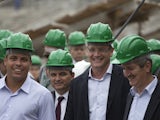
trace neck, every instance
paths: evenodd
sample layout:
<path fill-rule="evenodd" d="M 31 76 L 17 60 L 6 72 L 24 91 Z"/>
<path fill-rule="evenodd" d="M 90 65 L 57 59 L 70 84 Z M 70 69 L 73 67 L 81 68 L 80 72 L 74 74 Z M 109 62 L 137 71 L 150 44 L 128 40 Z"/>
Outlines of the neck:
<path fill-rule="evenodd" d="M 109 65 L 104 66 L 106 67 L 98 67 L 100 68 L 92 67 L 91 73 L 92 71 L 92 75 L 94 78 L 101 79 L 106 72 L 106 70 L 107 70 Z"/>
<path fill-rule="evenodd" d="M 58 91 L 56 92 L 60 95 L 63 95 L 70 90 L 60 90 L 62 91 Z"/>
<path fill-rule="evenodd" d="M 152 75 L 148 75 L 144 81 L 146 82 L 142 83 L 142 85 L 136 88 L 137 91 L 140 95 L 146 87 L 154 80 L 154 77 Z"/>
<path fill-rule="evenodd" d="M 6 84 L 9 89 L 14 93 L 15 92 L 21 87 L 25 80 L 21 81 L 16 81 L 18 80 L 11 79 L 7 77 L 6 78 Z"/>

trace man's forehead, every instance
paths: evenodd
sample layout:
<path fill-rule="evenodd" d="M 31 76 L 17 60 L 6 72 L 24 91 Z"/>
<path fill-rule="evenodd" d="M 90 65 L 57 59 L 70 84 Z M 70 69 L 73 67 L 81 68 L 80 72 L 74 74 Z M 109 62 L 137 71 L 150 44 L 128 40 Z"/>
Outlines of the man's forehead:
<path fill-rule="evenodd" d="M 88 48 L 99 48 L 97 49 L 101 48 L 101 49 L 105 48 L 109 48 L 109 46 L 105 45 L 88 45 Z"/>
<path fill-rule="evenodd" d="M 87 45 L 100 46 L 108 46 L 112 44 L 110 42 L 100 43 L 92 42 L 94 43 L 87 43 Z"/>

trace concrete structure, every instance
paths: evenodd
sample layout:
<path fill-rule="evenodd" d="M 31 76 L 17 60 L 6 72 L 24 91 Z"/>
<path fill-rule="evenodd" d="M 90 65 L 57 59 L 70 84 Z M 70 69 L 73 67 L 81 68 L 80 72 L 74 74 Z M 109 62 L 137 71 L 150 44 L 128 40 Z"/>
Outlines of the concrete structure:
<path fill-rule="evenodd" d="M 44 36 L 49 29 L 59 28 L 63 30 L 68 34 L 73 31 L 77 30 L 81 30 L 85 33 L 87 28 L 91 24 L 99 21 L 110 24 L 114 32 L 114 36 L 116 34 L 132 12 L 135 10 L 141 0 L 82 0 L 26 0 L 0 0 L 0 29 L 9 29 L 14 32 L 18 32 L 20 31 L 29 34 L 33 40 L 36 50 L 39 55 L 42 55 L 43 51 L 43 46 L 42 41 L 44 38 Z M 120 35 L 118 38 L 120 38 L 128 34 L 139 34 L 143 36 L 147 39 L 152 38 L 160 39 L 160 22 L 159 24 L 160 18 L 160 4 L 158 0 L 146 0 L 145 4 L 142 7 L 139 11 L 133 18 L 129 24 Z M 16 1 L 21 1 L 18 6 L 13 3 Z"/>

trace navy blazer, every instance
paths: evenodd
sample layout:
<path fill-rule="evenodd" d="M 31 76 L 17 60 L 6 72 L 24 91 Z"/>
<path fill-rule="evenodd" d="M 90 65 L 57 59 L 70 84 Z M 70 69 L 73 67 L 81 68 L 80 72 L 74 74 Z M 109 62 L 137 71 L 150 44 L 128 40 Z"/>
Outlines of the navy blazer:
<path fill-rule="evenodd" d="M 147 108 L 145 115 L 143 120 L 160 120 L 160 84 L 159 81 L 152 95 Z M 123 120 L 127 120 L 128 118 L 129 113 L 133 99 L 133 96 L 129 93 L 127 98 L 127 102 L 124 115 Z"/>
<path fill-rule="evenodd" d="M 83 74 L 72 80 L 69 95 L 66 112 L 64 120 L 89 120 L 89 110 L 88 91 L 88 81 L 89 69 L 87 69 Z M 108 101 L 107 105 L 107 109 L 106 120 L 122 120 L 123 118 L 124 111 L 126 102 L 126 100 L 130 87 L 130 86 L 127 79 L 124 77 L 122 68 L 121 67 L 117 65 L 113 65 L 113 68 L 111 76 L 111 80 L 109 90 Z"/>

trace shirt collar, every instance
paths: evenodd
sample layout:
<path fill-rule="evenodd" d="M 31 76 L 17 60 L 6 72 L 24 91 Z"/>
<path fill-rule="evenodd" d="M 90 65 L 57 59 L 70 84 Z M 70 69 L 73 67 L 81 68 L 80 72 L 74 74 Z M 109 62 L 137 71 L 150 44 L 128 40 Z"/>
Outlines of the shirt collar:
<path fill-rule="evenodd" d="M 58 97 L 63 96 L 65 100 L 66 99 L 67 101 L 68 97 L 69 91 L 68 91 L 62 95 L 58 94 L 55 90 L 56 101 L 58 98 Z"/>
<path fill-rule="evenodd" d="M 149 83 L 143 91 L 142 94 L 144 91 L 148 91 L 146 92 L 151 96 L 153 92 L 156 87 L 158 80 L 158 79 L 154 74 L 154 79 Z M 135 88 L 136 87 L 132 87 L 130 90 L 131 95 L 134 96 L 135 96 L 135 95 L 137 92 Z"/>
<path fill-rule="evenodd" d="M 154 78 L 152 82 L 146 87 L 146 89 L 151 96 L 153 92 L 156 87 L 158 80 L 156 76 L 154 76 Z"/>
<path fill-rule="evenodd" d="M 31 84 L 33 80 L 32 78 L 31 80 L 31 76 L 28 74 L 26 79 L 24 83 L 23 84 L 20 89 L 26 93 L 28 94 L 29 93 L 31 88 Z"/>
<path fill-rule="evenodd" d="M 27 75 L 27 77 L 25 81 L 21 87 L 20 88 L 21 90 L 28 94 L 30 90 L 31 86 L 32 79 L 31 79 L 29 75 Z M 9 88 L 7 86 L 5 81 L 6 77 L 5 75 L 0 81 L 1 81 L 0 84 L 0 89 L 4 88 L 5 86 L 8 90 Z"/>
<path fill-rule="evenodd" d="M 110 63 L 107 70 L 106 69 L 105 75 L 113 73 L 112 72 L 113 66 L 114 65 Z M 91 68 L 90 66 L 89 71 L 89 78 L 93 78 L 92 74 L 91 73 L 92 66 Z"/>
<path fill-rule="evenodd" d="M 1 89 L 6 86 L 5 79 L 6 76 L 4 76 L 4 77 L 0 79 L 0 89 Z"/>
<path fill-rule="evenodd" d="M 2 78 L 4 76 L 0 70 L 0 77 Z"/>
<path fill-rule="evenodd" d="M 72 58 L 72 63 L 75 64 L 78 62 L 74 61 L 76 60 Z"/>

